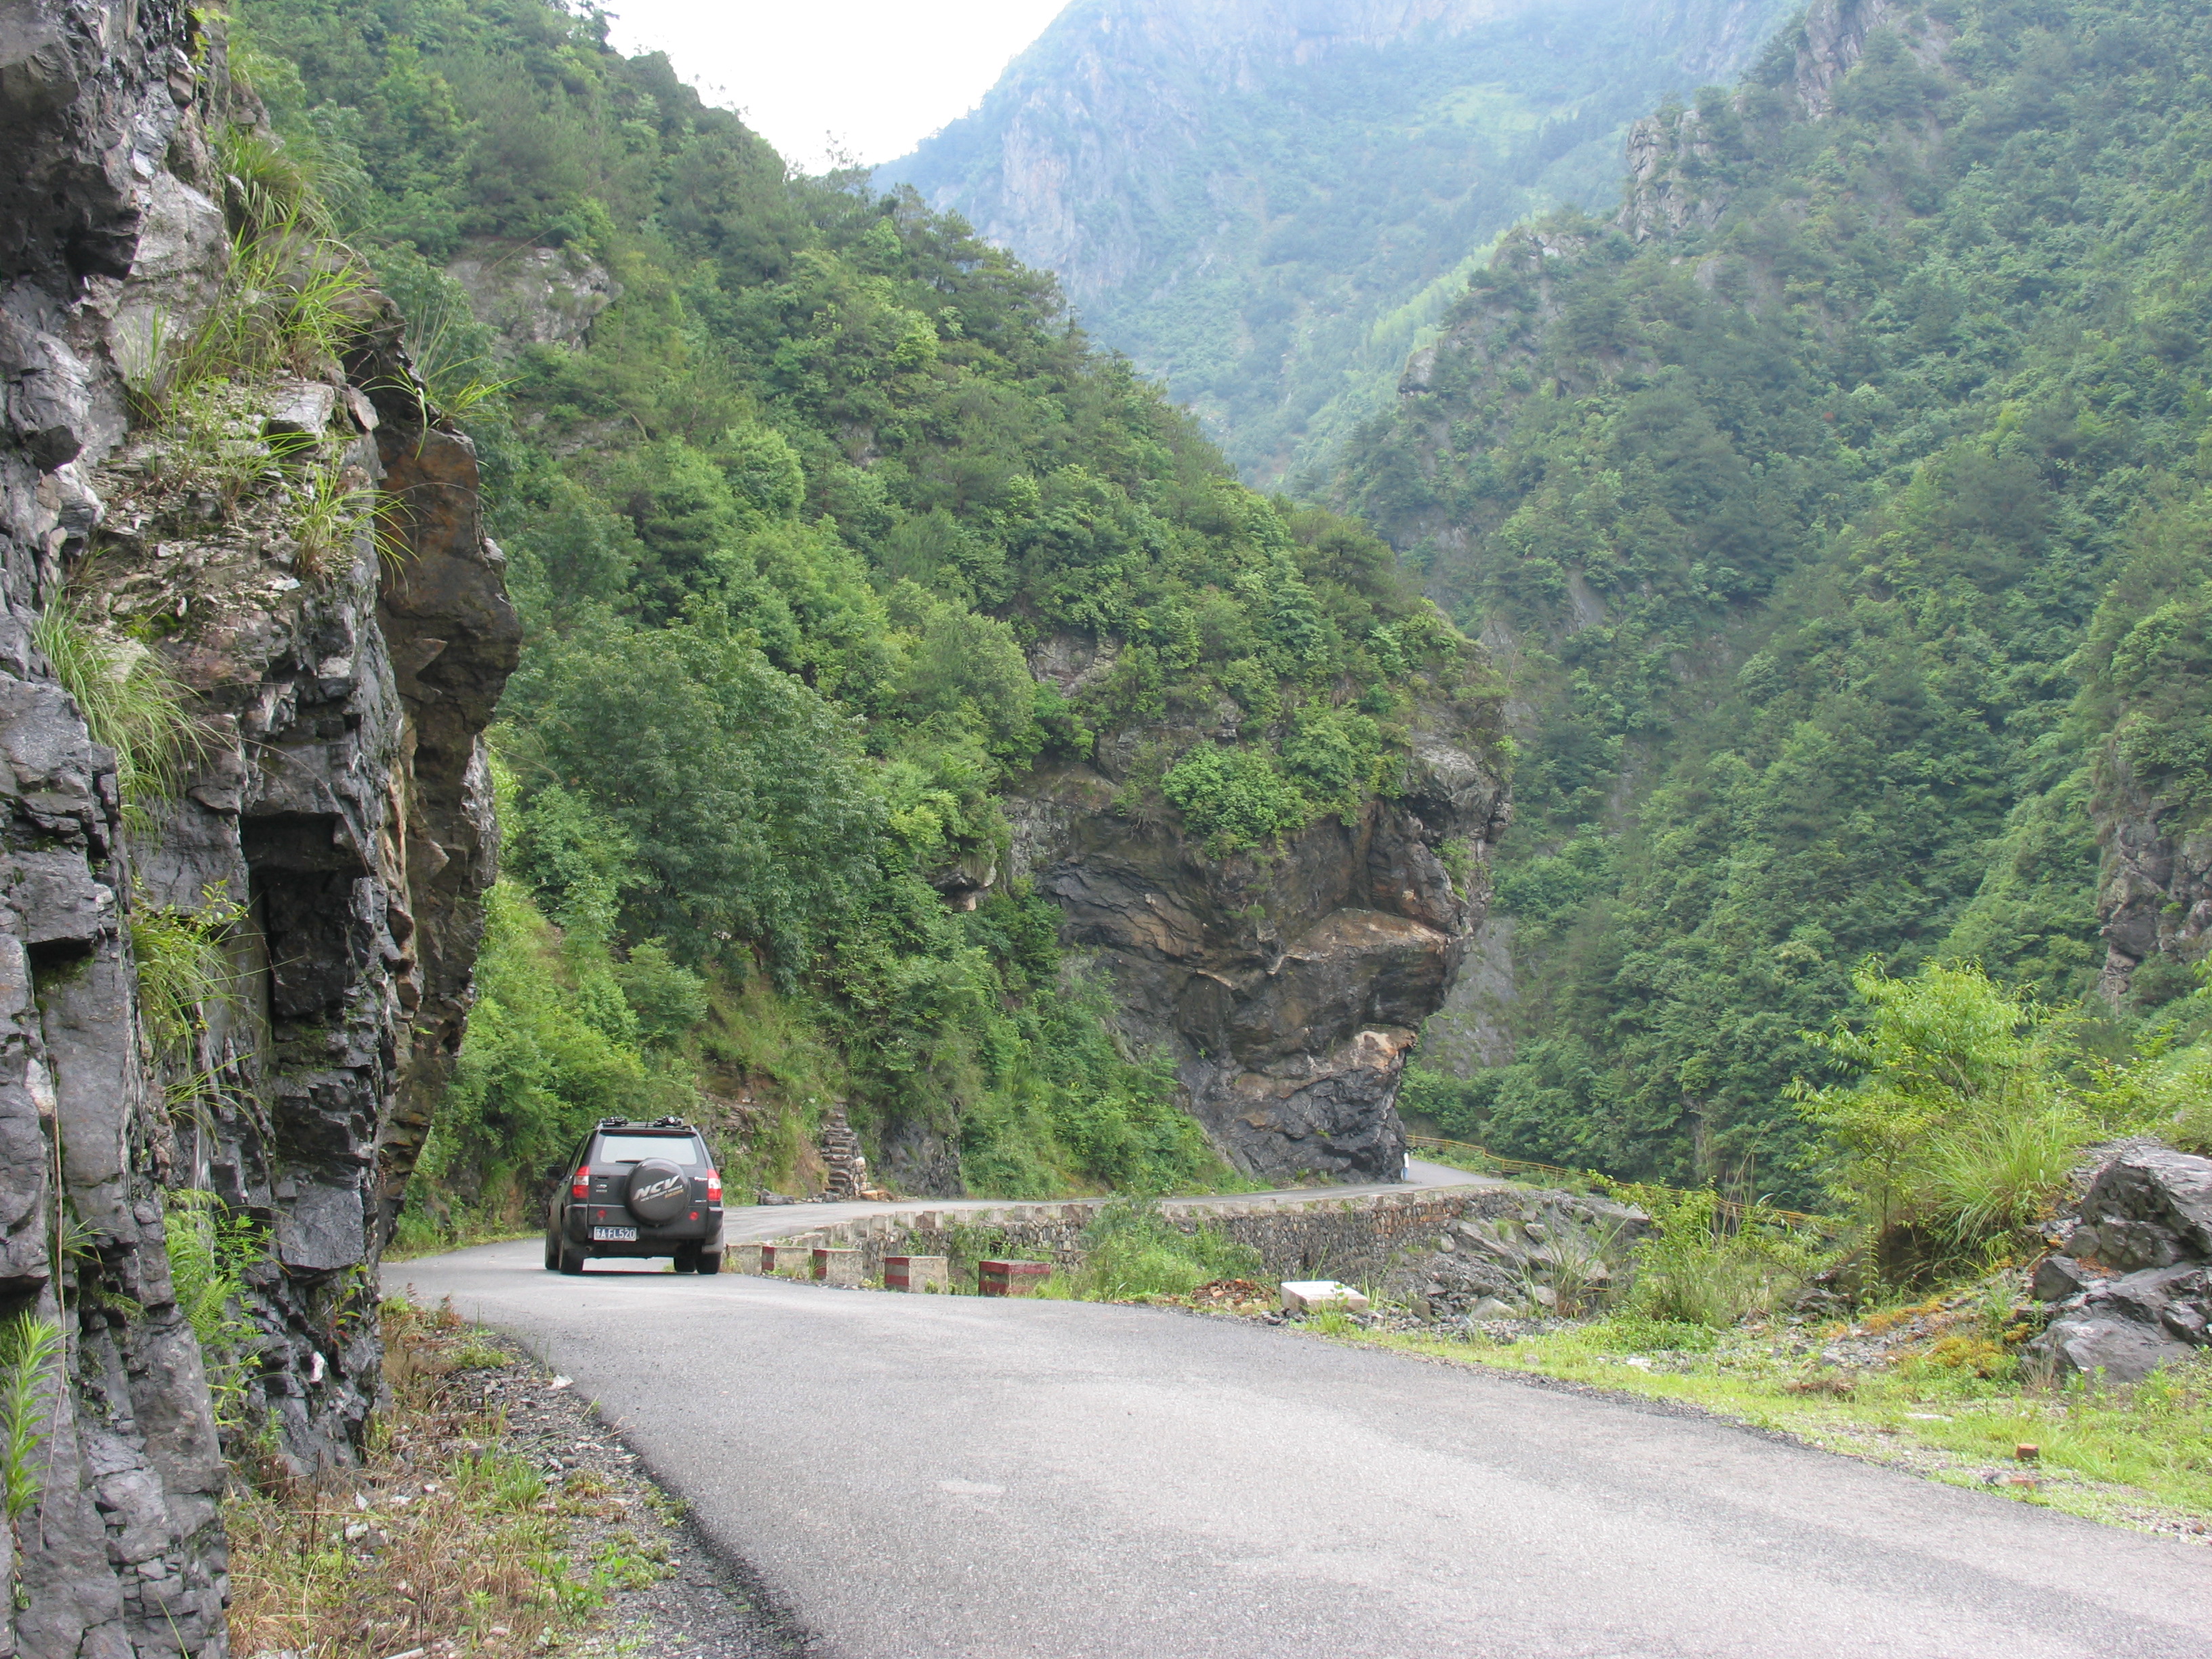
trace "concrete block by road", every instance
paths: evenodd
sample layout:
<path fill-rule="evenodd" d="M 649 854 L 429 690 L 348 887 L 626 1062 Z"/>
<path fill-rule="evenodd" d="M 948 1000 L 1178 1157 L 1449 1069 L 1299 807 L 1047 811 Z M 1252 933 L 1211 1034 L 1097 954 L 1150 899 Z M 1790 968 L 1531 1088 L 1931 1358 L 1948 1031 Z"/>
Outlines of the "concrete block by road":
<path fill-rule="evenodd" d="M 865 1255 L 859 1249 L 817 1247 L 811 1252 L 812 1277 L 817 1281 L 836 1285 L 859 1286 L 863 1281 Z"/>
<path fill-rule="evenodd" d="M 766 1274 L 805 1270 L 811 1263 L 811 1246 L 787 1243 L 763 1243 L 761 1247 L 761 1272 Z"/>
<path fill-rule="evenodd" d="M 978 1263 L 979 1293 L 986 1297 L 1027 1296 L 1035 1292 L 1052 1273 L 1053 1265 L 1048 1262 L 993 1260 Z"/>
<path fill-rule="evenodd" d="M 763 1272 L 763 1246 L 757 1243 L 726 1245 L 724 1251 L 725 1267 L 728 1272 L 758 1275 Z"/>
<path fill-rule="evenodd" d="M 943 1255 L 886 1255 L 884 1259 L 884 1279 L 885 1290 L 917 1292 L 933 1291 L 942 1292 L 949 1291 L 949 1259 Z"/>
<path fill-rule="evenodd" d="M 1282 1308 L 1285 1313 L 1302 1313 L 1332 1309 L 1347 1311 L 1364 1311 L 1370 1306 L 1366 1296 L 1334 1280 L 1311 1281 L 1287 1281 L 1280 1285 Z"/>

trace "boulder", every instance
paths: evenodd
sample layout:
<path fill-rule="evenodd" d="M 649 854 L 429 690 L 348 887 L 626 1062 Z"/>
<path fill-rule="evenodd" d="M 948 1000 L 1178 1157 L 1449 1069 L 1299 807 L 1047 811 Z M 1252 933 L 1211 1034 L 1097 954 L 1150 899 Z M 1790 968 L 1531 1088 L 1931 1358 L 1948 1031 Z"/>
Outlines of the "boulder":
<path fill-rule="evenodd" d="M 2081 1206 L 2081 1224 L 2072 1242 L 2076 1256 L 2092 1255 L 2100 1261 L 2123 1272 L 2191 1261 L 2212 1261 L 2212 1160 L 2163 1148 L 2132 1150 L 2108 1163 L 2096 1176 Z M 2094 1242 L 2083 1230 L 2094 1230 Z"/>
<path fill-rule="evenodd" d="M 1358 1312 L 1369 1310 L 1369 1299 L 1359 1292 L 1334 1280 L 1312 1280 L 1309 1281 L 1285 1281 L 1280 1287 L 1282 1308 L 1285 1314 L 1299 1314 L 1331 1310 Z"/>
<path fill-rule="evenodd" d="M 2045 1257 L 2030 1276 L 2033 1294 L 2055 1309 L 2052 1322 L 2027 1348 L 2057 1376 L 2096 1376 L 2112 1382 L 2136 1382 L 2162 1364 L 2188 1358 L 2212 1340 L 2212 1161 L 2159 1147 L 2127 1147 L 2099 1170 L 2081 1203 L 2078 1220 L 2064 1234 L 2064 1253 Z"/>

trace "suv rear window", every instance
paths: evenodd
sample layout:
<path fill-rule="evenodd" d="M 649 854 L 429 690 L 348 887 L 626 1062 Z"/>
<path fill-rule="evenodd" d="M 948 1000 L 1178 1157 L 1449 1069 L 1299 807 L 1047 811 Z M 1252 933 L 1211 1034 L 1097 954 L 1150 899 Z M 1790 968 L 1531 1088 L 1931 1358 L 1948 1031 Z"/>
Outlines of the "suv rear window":
<path fill-rule="evenodd" d="M 648 1158 L 659 1157 L 690 1164 L 703 1164 L 708 1162 L 696 1138 L 684 1135 L 607 1133 L 601 1136 L 592 1162 L 635 1164 Z"/>

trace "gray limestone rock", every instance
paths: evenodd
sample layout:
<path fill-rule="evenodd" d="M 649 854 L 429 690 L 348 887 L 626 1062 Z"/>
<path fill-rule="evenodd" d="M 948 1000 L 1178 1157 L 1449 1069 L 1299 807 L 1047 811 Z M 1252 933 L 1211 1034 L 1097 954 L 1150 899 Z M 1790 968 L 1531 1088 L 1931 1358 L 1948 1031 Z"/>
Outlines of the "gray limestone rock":
<path fill-rule="evenodd" d="M 499 349 L 509 354 L 534 344 L 574 348 L 583 343 L 597 315 L 621 296 L 621 285 L 606 268 L 568 248 L 542 247 L 475 238 L 447 268 L 447 273 L 468 295 L 471 313 L 496 331 Z"/>
<path fill-rule="evenodd" d="M 2096 1257 L 2120 1271 L 2168 1265 L 2177 1261 L 2212 1261 L 2212 1160 L 2162 1148 L 2148 1148 L 2127 1152 L 2101 1169 L 2081 1202 L 2080 1213 L 2084 1225 L 2094 1229 Z"/>
<path fill-rule="evenodd" d="M 2128 1146 L 2099 1170 L 2081 1202 L 2078 1223 L 2064 1234 L 2068 1254 L 2046 1256 L 2033 1270 L 2029 1285 L 2039 1299 L 2057 1304 L 2052 1322 L 2027 1348 L 2057 1376 L 2100 1375 L 2112 1382 L 2136 1382 L 2161 1365 L 2203 1350 L 2212 1338 L 2212 1161 L 2158 1146 Z"/>
<path fill-rule="evenodd" d="M 1418 1293 L 1431 1318 L 1488 1318 L 1532 1306 L 1586 1311 L 1629 1283 L 1633 1248 L 1650 1230 L 1644 1212 L 1606 1200 L 1560 1191 L 1503 1187 L 1474 1190 L 1432 1250 L 1412 1255 L 1385 1279 L 1385 1294 L 1401 1300 Z"/>

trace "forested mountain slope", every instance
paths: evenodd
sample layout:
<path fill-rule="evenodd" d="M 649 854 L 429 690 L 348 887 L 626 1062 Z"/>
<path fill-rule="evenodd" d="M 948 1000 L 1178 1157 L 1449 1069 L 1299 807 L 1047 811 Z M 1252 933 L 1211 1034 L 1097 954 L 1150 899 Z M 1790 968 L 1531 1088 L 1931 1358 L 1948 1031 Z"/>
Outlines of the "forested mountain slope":
<path fill-rule="evenodd" d="M 2212 690 L 2205 628 L 2212 530 L 2207 173 L 2212 160 L 2212 13 L 2154 0 L 1819 0 L 1735 90 L 1663 109 L 1632 137 L 1635 179 L 1617 220 L 1564 213 L 1516 229 L 1457 305 L 1438 348 L 1410 363 L 1395 411 L 1361 432 L 1340 492 L 1426 564 L 1431 588 L 1509 660 L 1518 739 L 1517 805 L 1481 1002 L 1431 1024 L 1430 1108 L 1522 1153 L 1675 1177 L 1745 1170 L 1785 1192 L 1802 1130 L 1784 1085 L 1820 1070 L 1798 1035 L 1849 1006 L 1853 965 L 1971 958 L 2056 1000 L 2103 995 L 2107 1045 L 2186 989 L 2208 927 Z"/>
<path fill-rule="evenodd" d="M 911 184 L 1028 263 L 1058 272 L 1089 327 L 1197 410 L 1248 478 L 1273 481 L 1333 451 L 1356 422 L 1385 402 L 1406 351 L 1458 289 L 1464 262 L 1516 216 L 1565 202 L 1592 208 L 1613 198 L 1621 130 L 1668 91 L 1732 76 L 1786 8 L 1778 0 L 1370 0 L 1355 4 L 1227 0 L 1075 0 L 970 114 L 877 176 Z"/>
<path fill-rule="evenodd" d="M 422 369 L 481 445 L 489 514 L 529 634 L 495 740 L 507 852 L 473 1018 L 416 1197 L 518 1206 L 581 1126 L 606 1113 L 705 1112 L 732 1182 L 805 1180 L 815 1114 L 842 1099 L 889 1176 L 910 1188 L 1034 1192 L 1221 1179 L 1229 1174 L 1181 1103 L 1237 1082 L 1276 1092 L 1286 1127 L 1228 1147 L 1246 1166 L 1357 1167 L 1395 1157 L 1397 1062 L 1481 893 L 1459 854 L 1480 848 L 1497 793 L 1475 759 L 1492 729 L 1476 657 L 1357 524 L 1254 495 L 1158 391 L 1086 344 L 1053 285 L 906 195 L 876 196 L 854 179 L 787 180 L 781 161 L 734 118 L 704 106 L 661 58 L 624 58 L 605 46 L 604 21 L 531 0 L 245 0 L 231 58 L 284 142 L 239 158 L 256 188 L 313 191 L 408 313 Z M 1343 1065 L 1309 1064 L 1306 1083 L 1351 1077 L 1359 1108 L 1321 1125 L 1279 1061 L 1249 1048 L 1280 1023 L 1237 989 L 1284 953 L 1272 933 L 1363 903 L 1364 860 L 1387 845 L 1427 908 L 1300 1020 L 1346 1032 Z M 1126 916 L 1082 923 L 1111 970 L 1086 975 L 1062 957 L 1060 904 L 1024 878 L 1092 821 L 1096 856 L 1176 905 L 1172 944 L 1126 938 Z M 1113 977 L 1139 953 L 1193 956 L 1226 1003 L 1185 1019 L 1172 984 L 1148 1012 Z M 1413 1003 L 1367 997 L 1369 981 L 1401 959 L 1428 964 Z M 1248 1050 L 1198 1054 L 1195 1021 L 1235 1012 Z M 1448 787 L 1408 759 L 1419 732 L 1464 763 Z M 1404 1033 L 1375 1050 L 1353 1040 L 1381 1009 Z M 1019 843 L 1005 799 L 1042 777 L 1050 794 L 1023 808 Z M 1281 869 L 1321 872 L 1296 896 L 1279 891 Z M 1081 853 L 1053 880 L 1083 885 Z"/>

